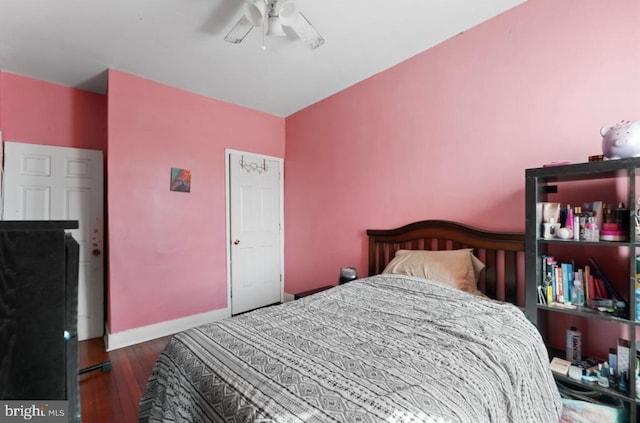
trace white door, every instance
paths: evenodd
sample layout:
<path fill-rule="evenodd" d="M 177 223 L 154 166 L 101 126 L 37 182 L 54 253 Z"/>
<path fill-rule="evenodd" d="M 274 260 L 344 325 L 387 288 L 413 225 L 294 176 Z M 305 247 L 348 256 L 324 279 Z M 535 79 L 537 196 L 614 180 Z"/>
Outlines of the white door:
<path fill-rule="evenodd" d="M 102 151 L 47 146 L 21 143 L 5 142 L 5 178 L 3 216 L 4 220 L 79 220 L 79 229 L 70 231 L 80 247 L 78 298 L 78 339 L 82 340 L 102 336 L 104 327 L 103 284 L 103 156 Z"/>
<path fill-rule="evenodd" d="M 228 159 L 229 191 L 229 205 L 230 275 L 231 313 L 236 314 L 282 301 L 283 292 L 282 269 L 282 160 L 236 152 L 227 152 Z"/>

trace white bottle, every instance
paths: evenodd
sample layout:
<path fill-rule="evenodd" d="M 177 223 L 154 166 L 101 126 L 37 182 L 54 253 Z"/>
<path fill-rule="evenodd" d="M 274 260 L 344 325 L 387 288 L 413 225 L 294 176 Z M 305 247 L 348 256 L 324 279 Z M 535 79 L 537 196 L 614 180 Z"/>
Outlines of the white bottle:
<path fill-rule="evenodd" d="M 581 351 L 581 333 L 577 329 L 577 328 L 572 326 L 567 332 L 567 342 L 566 357 L 567 361 L 574 363 L 578 363 L 582 360 Z"/>
<path fill-rule="evenodd" d="M 575 275 L 577 276 L 574 281 L 572 292 L 572 304 L 578 306 L 584 306 L 584 292 L 583 281 L 577 277 L 579 272 L 576 272 Z"/>

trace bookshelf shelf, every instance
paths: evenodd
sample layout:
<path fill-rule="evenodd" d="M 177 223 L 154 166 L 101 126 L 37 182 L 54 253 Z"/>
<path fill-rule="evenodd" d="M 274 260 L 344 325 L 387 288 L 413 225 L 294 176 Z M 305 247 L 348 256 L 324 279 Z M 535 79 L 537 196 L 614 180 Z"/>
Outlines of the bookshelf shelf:
<path fill-rule="evenodd" d="M 550 239 L 546 239 L 540 238 L 536 241 L 541 244 L 557 244 L 586 246 L 609 247 L 631 247 L 636 245 L 640 246 L 640 244 L 633 243 L 624 241 L 576 241 L 572 240 Z"/>
<path fill-rule="evenodd" d="M 554 373 L 554 378 L 558 381 L 571 384 L 571 385 L 586 389 L 593 391 L 602 393 L 621 400 L 627 402 L 637 402 L 629 393 L 610 387 L 604 387 L 600 386 L 597 382 L 589 382 L 579 381 L 571 378 L 562 374 Z"/>
<path fill-rule="evenodd" d="M 565 384 L 569 384 L 580 389 L 605 394 L 611 397 L 618 399 L 627 403 L 636 403 L 636 405 L 640 405 L 640 400 L 632 396 L 630 392 L 621 390 L 617 387 L 611 387 L 613 386 L 605 387 L 600 385 L 596 382 L 591 382 L 573 379 L 568 376 L 553 372 L 555 380 Z M 563 358 L 563 351 L 552 349 L 551 352 L 551 358 L 556 357 Z"/>
<path fill-rule="evenodd" d="M 583 336 L 589 338 L 588 347 L 596 351 L 600 358 L 607 357 L 606 352 L 613 347 L 611 339 L 617 335 L 629 343 L 628 369 L 637 369 L 636 346 L 639 339 L 640 323 L 635 320 L 637 307 L 635 290 L 636 284 L 636 257 L 640 255 L 640 236 L 636 235 L 636 215 L 640 215 L 640 158 L 624 159 L 529 169 L 525 170 L 526 255 L 525 260 L 526 300 L 525 314 L 538 328 L 550 351 L 550 356 L 562 357 L 563 353 L 556 350 L 569 326 L 582 326 Z M 622 241 L 598 241 L 550 239 L 542 238 L 543 203 L 563 207 L 569 204 L 576 206 L 593 203 L 595 209 L 595 201 L 617 206 L 619 202 L 629 207 L 620 207 L 617 223 L 626 229 L 626 239 Z M 557 282 L 564 272 L 552 273 L 555 280 L 551 284 L 544 257 L 552 257 L 551 263 L 556 266 L 571 263 L 567 273 L 573 275 L 581 268 L 580 277 L 584 277 L 584 288 L 591 298 L 607 298 L 607 296 L 594 295 L 593 291 L 602 292 L 624 302 L 625 307 L 616 315 L 585 306 L 567 306 L 556 301 L 571 301 L 571 296 L 566 296 L 566 281 Z M 632 370 L 628 393 L 614 388 L 600 386 L 595 382 L 578 381 L 562 375 L 553 373 L 557 381 L 601 393 L 624 401 L 629 407 L 629 422 L 640 421 L 640 402 L 637 398 L 635 375 Z M 603 281 L 594 288 L 589 286 L 586 274 Z M 607 329 L 603 331 L 597 321 L 607 322 Z M 546 286 L 553 285 L 553 293 L 548 295 Z M 557 283 L 564 284 L 558 293 L 555 288 Z M 609 281 L 608 272 L 612 272 L 616 275 Z M 602 272 L 593 271 L 598 266 Z M 570 279 L 569 291 L 573 290 Z M 554 301 L 548 304 L 550 298 Z"/>
<path fill-rule="evenodd" d="M 600 319 L 630 325 L 640 325 L 640 322 L 632 321 L 626 318 L 616 316 L 608 312 L 602 312 L 598 310 L 587 307 L 583 307 L 571 308 L 558 304 L 549 305 L 537 304 L 537 308 L 540 310 L 545 310 L 555 312 Z"/>

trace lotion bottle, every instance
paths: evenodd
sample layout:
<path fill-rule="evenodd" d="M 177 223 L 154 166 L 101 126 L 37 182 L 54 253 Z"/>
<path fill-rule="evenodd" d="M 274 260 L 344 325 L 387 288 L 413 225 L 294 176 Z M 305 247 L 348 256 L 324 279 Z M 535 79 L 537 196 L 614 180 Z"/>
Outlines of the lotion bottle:
<path fill-rule="evenodd" d="M 576 327 L 572 326 L 567 332 L 567 342 L 566 357 L 567 361 L 574 363 L 578 363 L 582 360 L 581 351 L 581 334 Z"/>

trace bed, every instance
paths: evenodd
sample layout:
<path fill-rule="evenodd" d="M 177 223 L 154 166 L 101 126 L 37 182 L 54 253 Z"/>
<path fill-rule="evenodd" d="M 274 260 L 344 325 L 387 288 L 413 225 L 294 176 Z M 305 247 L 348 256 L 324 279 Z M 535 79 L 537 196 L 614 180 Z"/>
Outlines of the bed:
<path fill-rule="evenodd" d="M 563 405 L 548 366 L 548 354 L 535 327 L 524 317 L 524 234 L 488 232 L 449 221 L 422 221 L 391 230 L 369 230 L 369 276 L 301 299 L 190 329 L 175 335 L 158 358 L 140 402 L 139 416 L 140 422 L 443 422 L 558 422 Z M 470 290 L 449 283 L 394 271 L 406 256 L 448 257 L 467 251 L 475 284 Z M 431 261 L 427 277 L 443 271 Z"/>

